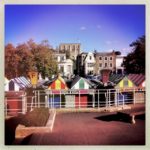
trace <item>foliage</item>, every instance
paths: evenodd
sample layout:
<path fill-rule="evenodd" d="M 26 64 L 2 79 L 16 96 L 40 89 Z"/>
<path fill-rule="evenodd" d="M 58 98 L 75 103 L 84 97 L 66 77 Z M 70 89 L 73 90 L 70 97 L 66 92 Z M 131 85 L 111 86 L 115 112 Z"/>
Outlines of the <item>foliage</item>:
<path fill-rule="evenodd" d="M 131 48 L 132 46 L 133 48 L 132 52 L 129 53 L 125 59 L 123 63 L 124 68 L 125 66 L 126 73 L 140 73 L 145 74 L 145 36 L 143 36 L 139 38 L 135 41 L 130 44 Z"/>
<path fill-rule="evenodd" d="M 39 74 L 40 72 L 43 78 L 47 77 L 51 77 L 53 74 L 57 74 L 58 70 L 57 67 L 57 63 L 54 59 L 53 54 L 53 50 L 51 46 L 49 44 L 47 40 L 42 41 L 40 44 L 35 43 L 32 39 L 26 43 L 20 44 L 15 47 L 13 44 L 7 44 L 5 47 L 5 76 L 9 79 L 14 78 L 20 76 L 28 76 L 28 72 L 31 71 L 38 71 Z"/>

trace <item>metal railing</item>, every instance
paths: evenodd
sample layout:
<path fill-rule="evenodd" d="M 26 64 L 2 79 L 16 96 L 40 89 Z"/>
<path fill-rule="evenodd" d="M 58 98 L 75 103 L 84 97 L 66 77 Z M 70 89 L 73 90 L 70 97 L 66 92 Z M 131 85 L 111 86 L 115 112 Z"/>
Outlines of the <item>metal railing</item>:
<path fill-rule="evenodd" d="M 98 109 L 102 108 L 117 107 L 126 105 L 131 104 L 141 103 L 145 103 L 145 89 L 141 90 L 133 89 L 132 90 L 126 89 L 90 89 L 88 90 L 35 90 L 33 96 L 26 95 L 26 92 L 25 94 L 15 98 L 13 97 L 9 97 L 5 96 L 5 114 L 7 115 L 11 112 L 21 113 L 25 113 L 32 110 L 36 107 L 45 107 L 53 109 L 70 108 L 74 109 L 74 108 L 78 109 L 87 108 L 98 108 Z"/>

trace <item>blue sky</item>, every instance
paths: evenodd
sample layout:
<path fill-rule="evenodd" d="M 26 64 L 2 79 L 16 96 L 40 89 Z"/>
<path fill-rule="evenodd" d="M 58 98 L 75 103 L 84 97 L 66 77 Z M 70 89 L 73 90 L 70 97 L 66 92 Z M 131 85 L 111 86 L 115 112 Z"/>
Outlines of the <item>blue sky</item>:
<path fill-rule="evenodd" d="M 121 51 L 124 54 L 129 51 L 129 44 L 134 41 L 139 37 L 145 34 L 145 5 L 5 5 L 5 44 L 10 43 L 16 44 L 25 42 L 32 38 L 35 42 L 39 43 L 43 40 L 48 40 L 51 45 L 55 48 L 61 43 L 75 43 L 80 42 L 82 47 L 82 51 L 93 51 L 94 49 L 98 51 L 109 51 L 112 49 Z"/>

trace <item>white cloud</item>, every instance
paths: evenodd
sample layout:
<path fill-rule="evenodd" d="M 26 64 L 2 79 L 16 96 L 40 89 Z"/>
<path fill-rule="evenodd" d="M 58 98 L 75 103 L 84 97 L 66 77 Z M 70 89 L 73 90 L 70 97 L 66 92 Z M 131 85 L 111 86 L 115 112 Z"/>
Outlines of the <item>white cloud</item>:
<path fill-rule="evenodd" d="M 126 47 L 128 48 L 123 48 L 121 51 L 122 56 L 123 55 L 126 55 L 132 51 L 132 48 L 130 47 Z"/>
<path fill-rule="evenodd" d="M 84 30 L 88 29 L 84 26 L 80 27 L 80 30 Z"/>

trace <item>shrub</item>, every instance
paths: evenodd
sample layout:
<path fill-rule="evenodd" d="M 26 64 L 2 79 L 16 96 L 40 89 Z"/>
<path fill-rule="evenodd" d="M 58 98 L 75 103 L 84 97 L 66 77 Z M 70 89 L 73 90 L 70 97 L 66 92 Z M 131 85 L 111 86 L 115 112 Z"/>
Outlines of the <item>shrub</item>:
<path fill-rule="evenodd" d="M 47 108 L 35 108 L 33 111 L 29 112 L 23 117 L 21 123 L 19 123 L 29 127 L 30 126 L 45 126 L 49 116 L 49 109 Z"/>

